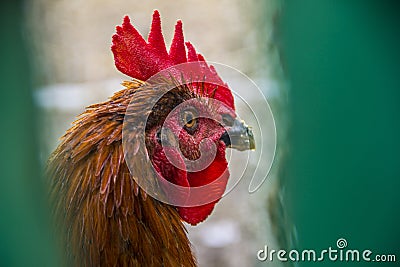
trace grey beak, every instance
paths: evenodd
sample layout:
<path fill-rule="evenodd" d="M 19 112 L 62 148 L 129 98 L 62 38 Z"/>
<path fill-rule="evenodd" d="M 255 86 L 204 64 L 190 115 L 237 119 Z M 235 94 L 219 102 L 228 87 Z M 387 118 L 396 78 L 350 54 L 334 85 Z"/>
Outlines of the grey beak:
<path fill-rule="evenodd" d="M 255 148 L 255 141 L 253 133 L 250 127 L 249 127 L 242 121 L 236 119 L 231 127 L 228 127 L 226 132 L 221 136 L 220 140 L 222 140 L 226 145 L 228 147 L 239 150 L 240 151 L 250 150 L 254 150 Z"/>

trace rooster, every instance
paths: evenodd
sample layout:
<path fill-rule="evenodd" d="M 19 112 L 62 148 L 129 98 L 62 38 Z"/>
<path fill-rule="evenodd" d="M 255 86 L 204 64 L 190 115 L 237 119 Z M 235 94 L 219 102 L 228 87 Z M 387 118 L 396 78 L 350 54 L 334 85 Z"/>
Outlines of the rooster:
<path fill-rule="evenodd" d="M 51 182 L 51 194 L 55 218 L 60 230 L 68 262 L 76 266 L 197 266 L 183 222 L 195 225 L 205 220 L 211 213 L 224 192 L 229 176 L 225 151 L 228 147 L 243 150 L 254 149 L 254 140 L 251 129 L 237 119 L 232 92 L 218 75 L 214 68 L 206 63 L 203 56 L 197 53 L 192 44 L 184 41 L 181 21 L 177 22 L 170 50 L 167 52 L 162 33 L 159 12 L 154 11 L 151 29 L 147 41 L 137 32 L 126 15 L 121 26 L 117 26 L 111 42 L 116 68 L 133 79 L 123 82 L 124 89 L 114 94 L 108 101 L 87 107 L 61 139 L 61 143 L 50 157 L 47 172 Z M 203 169 L 189 169 L 188 165 L 214 150 L 213 158 Z M 177 66 L 187 63 L 198 63 L 198 81 L 193 80 L 195 73 L 188 74 Z M 211 188 L 196 194 L 190 190 L 211 184 Z M 198 205 L 182 205 L 194 196 L 199 200 Z M 178 185 L 180 189 L 175 191 L 166 190 L 166 184 Z M 164 70 L 168 70 L 167 75 L 157 79 L 150 78 Z M 160 193 L 148 193 L 155 188 Z"/>

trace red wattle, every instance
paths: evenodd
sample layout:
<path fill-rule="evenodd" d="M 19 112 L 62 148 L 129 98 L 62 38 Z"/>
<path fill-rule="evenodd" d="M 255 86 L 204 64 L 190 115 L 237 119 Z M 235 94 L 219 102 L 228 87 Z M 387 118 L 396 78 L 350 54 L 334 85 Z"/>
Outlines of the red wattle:
<path fill-rule="evenodd" d="M 201 195 L 195 196 L 192 190 L 190 196 L 191 202 L 197 198 L 201 201 L 205 199 L 213 199 L 213 201 L 207 204 L 191 207 L 177 207 L 178 211 L 182 219 L 191 225 L 195 225 L 205 220 L 212 212 L 216 203 L 219 201 L 225 191 L 229 176 L 228 165 L 225 156 L 225 150 L 220 149 L 218 152 L 216 157 L 212 163 L 204 170 L 197 172 L 188 172 L 187 175 L 189 183 L 191 187 L 196 187 L 212 184 L 207 187 L 207 191 L 202 191 Z"/>

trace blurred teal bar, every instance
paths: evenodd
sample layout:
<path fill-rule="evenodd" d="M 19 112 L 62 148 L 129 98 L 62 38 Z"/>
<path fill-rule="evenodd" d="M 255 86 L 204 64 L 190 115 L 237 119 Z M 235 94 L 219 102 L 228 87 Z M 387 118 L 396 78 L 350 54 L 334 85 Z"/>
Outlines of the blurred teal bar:
<path fill-rule="evenodd" d="M 284 1 L 279 24 L 282 58 L 289 84 L 288 114 L 291 125 L 288 134 L 289 157 L 281 166 L 286 188 L 286 207 L 297 230 L 297 248 L 322 250 L 330 247 L 337 249 L 336 241 L 341 237 L 347 240 L 347 249 L 370 250 L 375 254 L 396 254 L 396 263 L 334 262 L 326 259 L 322 262 L 299 262 L 297 266 L 376 266 L 398 266 L 400 259 L 400 112 L 400 90 L 399 53 L 400 43 L 398 5 L 395 1 Z"/>
<path fill-rule="evenodd" d="M 40 175 L 36 129 L 36 115 L 32 99 L 32 89 L 30 81 L 29 62 L 27 56 L 22 26 L 23 20 L 21 1 L 1 1 L 1 28 L 0 58 L 1 88 L 1 97 L 0 112 L 1 116 L 0 145 L 1 149 L 0 166 L 1 175 L 0 198 L 0 266 L 57 266 L 57 252 L 52 241 L 44 180 Z"/>

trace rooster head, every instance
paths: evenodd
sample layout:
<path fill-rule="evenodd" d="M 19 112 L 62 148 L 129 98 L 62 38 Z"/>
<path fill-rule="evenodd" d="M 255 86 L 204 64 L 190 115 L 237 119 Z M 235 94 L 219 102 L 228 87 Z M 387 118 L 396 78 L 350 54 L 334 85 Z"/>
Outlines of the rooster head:
<path fill-rule="evenodd" d="M 135 180 L 147 192 L 139 178 L 151 184 L 147 189 L 161 188 L 162 194 L 149 194 L 154 197 L 167 196 L 167 202 L 176 207 L 181 219 L 194 226 L 209 216 L 225 191 L 229 176 L 228 165 L 225 154 L 226 148 L 235 148 L 239 150 L 254 149 L 254 139 L 251 129 L 238 119 L 235 110 L 233 95 L 227 84 L 223 82 L 213 66 L 209 65 L 201 54 L 198 54 L 192 44 L 184 41 L 181 21 L 177 22 L 173 39 L 168 53 L 161 30 L 160 14 L 155 10 L 147 42 L 130 23 L 129 17 L 125 17 L 122 25 L 117 27 L 113 40 L 112 49 L 117 69 L 134 79 L 132 82 L 125 82 L 124 86 L 134 88 L 135 92 L 127 109 L 125 117 L 125 126 L 128 130 L 124 139 L 125 159 Z M 146 162 L 150 162 L 151 170 L 147 169 Z"/>

